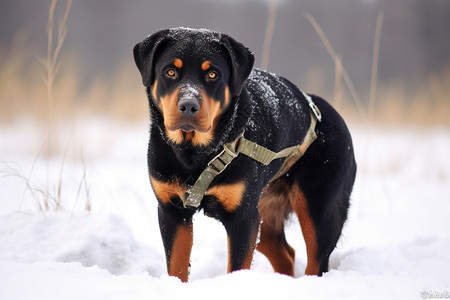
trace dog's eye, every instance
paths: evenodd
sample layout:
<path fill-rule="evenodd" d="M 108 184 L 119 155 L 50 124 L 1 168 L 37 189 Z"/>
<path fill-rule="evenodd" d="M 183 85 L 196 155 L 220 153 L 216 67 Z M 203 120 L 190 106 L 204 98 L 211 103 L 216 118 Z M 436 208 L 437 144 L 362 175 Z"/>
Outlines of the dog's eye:
<path fill-rule="evenodd" d="M 174 69 L 170 68 L 172 69 L 168 69 L 165 74 L 166 74 L 167 77 L 173 79 L 175 79 L 177 77 L 177 73 Z"/>
<path fill-rule="evenodd" d="M 217 79 L 218 75 L 215 71 L 210 71 L 207 75 L 207 79 L 209 80 L 213 80 Z"/>

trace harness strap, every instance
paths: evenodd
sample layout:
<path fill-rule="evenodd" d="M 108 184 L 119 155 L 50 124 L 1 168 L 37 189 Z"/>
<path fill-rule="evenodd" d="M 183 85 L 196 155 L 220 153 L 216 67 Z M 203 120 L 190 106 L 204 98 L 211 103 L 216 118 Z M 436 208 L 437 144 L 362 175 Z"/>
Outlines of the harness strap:
<path fill-rule="evenodd" d="M 303 93 L 309 104 L 311 120 L 310 126 L 301 144 L 286 148 L 278 152 L 274 152 L 266 148 L 244 138 L 242 135 L 234 141 L 223 145 L 223 149 L 219 154 L 210 161 L 205 169 L 200 175 L 194 185 L 187 190 L 182 200 L 184 207 L 190 207 L 197 208 L 200 204 L 209 186 L 215 177 L 221 173 L 231 162 L 235 158 L 241 153 L 265 165 L 269 164 L 274 160 L 280 158 L 286 158 L 280 169 L 270 181 L 271 182 L 285 174 L 304 154 L 310 145 L 314 142 L 317 137 L 315 130 L 316 123 L 321 121 L 321 113 L 308 94 Z"/>
<path fill-rule="evenodd" d="M 292 150 L 287 156 L 278 172 L 272 178 L 270 181 L 271 182 L 279 178 L 288 172 L 288 171 L 305 153 L 309 147 L 317 138 L 315 131 L 315 127 L 318 120 L 311 110 L 310 114 L 311 116 L 311 121 L 310 126 L 303 140 L 302 144 L 295 146 L 286 148 Z"/>

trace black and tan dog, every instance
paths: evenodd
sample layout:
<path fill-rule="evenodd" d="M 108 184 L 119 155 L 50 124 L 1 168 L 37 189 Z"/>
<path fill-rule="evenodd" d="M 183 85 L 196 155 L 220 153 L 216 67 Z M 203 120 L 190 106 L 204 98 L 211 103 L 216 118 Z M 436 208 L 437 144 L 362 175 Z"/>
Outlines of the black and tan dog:
<path fill-rule="evenodd" d="M 294 84 L 279 76 L 253 68 L 254 56 L 247 48 L 229 36 L 214 31 L 176 28 L 159 31 L 134 46 L 134 57 L 148 95 L 151 114 L 150 140 L 148 151 L 148 163 L 151 184 L 159 202 L 159 223 L 167 260 L 168 273 L 187 282 L 193 238 L 192 215 L 203 208 L 205 214 L 223 222 L 228 236 L 228 272 L 250 268 L 255 248 L 267 256 L 276 272 L 294 275 L 294 252 L 285 239 L 284 222 L 293 211 L 298 216 L 307 248 L 307 264 L 305 275 L 320 275 L 328 270 L 329 256 L 335 247 L 347 216 L 350 195 L 355 178 L 356 168 L 351 137 L 345 123 L 335 110 L 323 99 L 302 93 Z M 300 155 L 290 155 L 287 160 L 275 158 L 264 163 L 253 155 L 261 149 L 262 155 L 272 151 L 277 152 L 298 145 Z M 214 157 L 224 165 L 205 181 L 205 169 L 210 169 Z M 190 196 L 197 189 L 196 201 L 189 202 Z M 228 155 L 232 161 L 224 161 L 224 155 Z M 256 244 L 259 231 L 261 240 Z M 309 139 L 308 134 L 318 138 Z"/>

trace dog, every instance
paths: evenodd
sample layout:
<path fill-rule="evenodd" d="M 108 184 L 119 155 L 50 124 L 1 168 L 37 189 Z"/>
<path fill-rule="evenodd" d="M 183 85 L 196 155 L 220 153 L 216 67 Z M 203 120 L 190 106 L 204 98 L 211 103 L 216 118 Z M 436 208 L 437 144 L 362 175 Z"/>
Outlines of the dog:
<path fill-rule="evenodd" d="M 250 268 L 255 248 L 268 258 L 275 272 L 294 276 L 295 251 L 286 241 L 283 225 L 292 212 L 299 218 L 307 252 L 306 275 L 321 275 L 328 270 L 329 258 L 339 239 L 348 213 L 350 198 L 356 173 L 356 165 L 351 135 L 341 116 L 322 98 L 302 92 L 287 79 L 253 67 L 254 55 L 249 49 L 228 35 L 205 29 L 174 28 L 158 31 L 133 47 L 133 54 L 148 96 L 151 120 L 148 153 L 148 166 L 151 185 L 158 201 L 158 219 L 165 252 L 168 274 L 188 282 L 191 250 L 193 245 L 193 214 L 200 210 L 224 224 L 228 238 L 228 272 Z M 257 154 L 277 153 L 294 147 L 297 154 L 290 153 L 285 160 L 274 154 L 271 161 L 265 161 Z M 220 170 L 213 171 L 213 165 L 221 163 Z"/>

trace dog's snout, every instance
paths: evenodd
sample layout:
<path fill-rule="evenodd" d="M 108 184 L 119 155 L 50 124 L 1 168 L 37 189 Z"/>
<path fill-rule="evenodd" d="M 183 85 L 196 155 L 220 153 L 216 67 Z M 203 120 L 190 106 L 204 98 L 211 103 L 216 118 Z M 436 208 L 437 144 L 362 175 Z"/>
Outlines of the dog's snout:
<path fill-rule="evenodd" d="M 178 103 L 178 109 L 181 114 L 186 117 L 193 117 L 198 112 L 200 108 L 200 104 L 199 103 L 196 99 L 188 98 L 183 98 L 185 99 L 181 99 Z"/>

